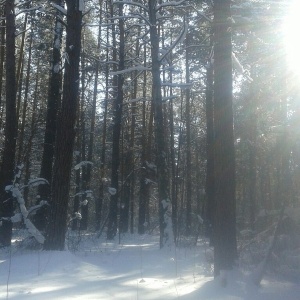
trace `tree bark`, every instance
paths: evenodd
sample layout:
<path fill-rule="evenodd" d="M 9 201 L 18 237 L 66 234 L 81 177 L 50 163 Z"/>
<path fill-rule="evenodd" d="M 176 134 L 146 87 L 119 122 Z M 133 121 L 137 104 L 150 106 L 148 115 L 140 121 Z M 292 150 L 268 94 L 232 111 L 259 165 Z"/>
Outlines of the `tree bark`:
<path fill-rule="evenodd" d="M 75 127 L 78 103 L 79 79 L 79 65 L 81 49 L 82 12 L 81 10 L 80 1 L 67 0 L 67 18 L 66 47 L 67 58 L 65 64 L 65 69 L 63 91 L 63 99 L 58 122 L 55 150 L 55 158 L 54 162 L 51 201 L 51 206 L 50 217 L 46 232 L 46 240 L 44 246 L 45 250 L 64 250 L 65 237 L 67 226 L 67 214 L 69 198 L 71 170 L 73 155 L 73 149 L 75 138 Z"/>
<path fill-rule="evenodd" d="M 117 80 L 117 96 L 114 103 L 113 133 L 112 158 L 111 185 L 115 192 L 111 194 L 109 208 L 107 239 L 112 240 L 115 236 L 117 232 L 118 224 L 118 189 L 119 191 L 118 184 L 119 178 L 118 174 L 120 162 L 120 137 L 122 125 L 122 117 L 123 95 L 124 74 L 119 74 Z M 123 13 L 123 4 L 119 4 L 119 30 L 120 34 L 119 55 L 119 71 L 124 70 L 125 58 L 125 45 L 124 20 L 122 19 Z"/>
<path fill-rule="evenodd" d="M 1 47 L 0 50 L 0 129 L 2 129 L 3 121 L 3 113 L 4 109 L 3 100 L 3 83 L 4 67 L 5 51 L 4 47 Z M 4 45 L 5 43 L 5 10 L 2 5 L 1 12 L 0 31 L 0 41 L 1 45 Z"/>
<path fill-rule="evenodd" d="M 206 74 L 206 155 L 207 159 L 206 168 L 206 233 L 210 240 L 211 246 L 213 243 L 214 213 L 215 211 L 215 200 L 214 195 L 215 191 L 214 166 L 214 108 L 213 85 L 213 68 L 212 57 L 211 57 L 207 67 Z M 212 45 L 212 36 L 211 38 L 211 47 Z"/>
<path fill-rule="evenodd" d="M 49 183 L 49 185 L 40 185 L 38 189 L 40 200 L 44 200 L 51 201 L 50 196 L 50 189 L 52 181 L 55 140 L 57 127 L 57 117 L 61 101 L 61 95 L 60 91 L 62 83 L 61 64 L 61 44 L 62 40 L 63 26 L 60 20 L 61 12 L 57 11 L 56 16 L 54 31 L 53 49 L 52 53 L 51 72 L 49 83 L 49 87 L 47 103 L 46 128 L 45 129 L 42 159 L 41 164 L 40 177 L 46 179 Z M 43 230 L 45 229 L 47 214 L 45 206 L 37 214 L 37 221 L 36 225 L 38 229 Z M 54 0 L 55 5 L 64 6 L 64 1 L 62 0 Z"/>
<path fill-rule="evenodd" d="M 172 230 L 172 224 L 170 212 L 170 206 L 171 206 L 169 194 L 169 183 L 167 163 L 166 139 L 164 129 L 164 122 L 162 102 L 161 86 L 160 71 L 161 63 L 159 59 L 159 37 L 157 29 L 156 8 L 156 0 L 148 0 L 149 17 L 150 27 L 151 56 L 152 68 L 152 99 L 154 107 L 155 140 L 156 148 L 156 155 L 157 177 L 158 189 L 159 211 L 160 244 L 161 249 L 169 243 L 173 243 Z"/>
<path fill-rule="evenodd" d="M 0 217 L 9 218 L 13 215 L 13 197 L 5 192 L 5 187 L 13 183 L 14 177 L 15 159 L 17 132 L 16 103 L 16 90 L 15 67 L 15 23 L 14 0 L 7 0 L 5 4 L 6 28 L 6 103 L 5 136 L 4 147 L 0 172 Z M 12 222 L 9 220 L 2 220 L 2 226 L 0 226 L 0 245 L 5 246 L 11 246 L 12 228 Z"/>
<path fill-rule="evenodd" d="M 106 146 L 107 124 L 107 115 L 108 107 L 109 85 L 109 67 L 106 63 L 105 70 L 105 95 L 104 104 L 103 119 L 103 123 L 101 143 L 102 144 L 100 156 L 100 175 L 99 192 L 98 196 L 96 200 L 96 210 L 95 214 L 96 222 L 96 230 L 99 231 L 100 229 L 102 212 L 102 208 L 104 200 L 104 179 L 105 175 L 106 153 Z M 106 37 L 106 42 L 108 46 L 109 43 L 109 31 L 107 28 Z M 106 50 L 106 61 L 109 61 L 109 49 L 107 46 Z M 106 11 L 109 3 L 105 2 Z M 101 24 L 99 24 L 99 32 L 101 29 Z M 99 5 L 100 7 L 100 2 Z"/>
<path fill-rule="evenodd" d="M 235 187 L 235 157 L 234 146 L 233 123 L 232 98 L 232 68 L 231 21 L 230 0 L 216 0 L 214 3 L 214 32 L 215 36 L 214 53 L 214 79 L 215 137 L 215 195 L 216 207 L 214 223 L 214 273 L 217 277 L 222 270 L 231 270 L 237 257 L 236 232 L 236 218 Z"/>
<path fill-rule="evenodd" d="M 31 30 L 30 35 L 29 46 L 28 53 L 28 57 L 26 75 L 24 97 L 22 111 L 22 117 L 21 124 L 19 132 L 18 141 L 18 148 L 17 165 L 21 164 L 23 159 L 24 159 L 23 147 L 24 142 L 25 126 L 27 114 L 28 101 L 28 97 L 30 81 L 31 77 L 32 51 L 33 34 L 33 30 Z"/>
<path fill-rule="evenodd" d="M 191 233 L 191 228 L 192 222 L 191 218 L 192 208 L 192 178 L 191 147 L 191 132 L 190 101 L 190 89 L 188 86 L 185 92 L 186 100 L 185 112 L 186 120 L 186 225 L 185 232 L 188 237 Z M 185 60 L 186 66 L 186 82 L 188 85 L 190 81 L 189 58 L 189 33 L 187 33 L 186 38 L 186 56 Z"/>

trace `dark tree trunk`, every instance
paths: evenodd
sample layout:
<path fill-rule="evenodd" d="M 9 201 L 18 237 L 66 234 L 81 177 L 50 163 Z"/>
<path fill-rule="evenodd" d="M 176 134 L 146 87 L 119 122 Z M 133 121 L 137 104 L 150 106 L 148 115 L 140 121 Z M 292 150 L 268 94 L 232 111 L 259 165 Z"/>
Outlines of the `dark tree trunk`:
<path fill-rule="evenodd" d="M 81 88 L 80 115 L 79 127 L 80 129 L 80 134 L 81 140 L 80 138 L 81 145 L 79 146 L 81 150 L 81 161 L 86 161 L 87 157 L 86 153 L 87 145 L 86 128 L 85 124 L 87 120 L 86 113 L 85 102 L 86 104 L 85 93 L 85 79 L 86 75 L 85 66 L 85 54 L 84 47 L 85 49 L 85 44 L 84 31 L 82 34 L 82 41 L 81 64 Z M 87 230 L 88 218 L 88 205 L 82 205 L 82 201 L 85 200 L 85 196 L 86 196 L 85 192 L 87 189 L 87 165 L 83 165 L 81 168 L 81 176 L 80 189 L 81 195 L 80 211 L 82 219 L 80 221 L 80 230 Z"/>
<path fill-rule="evenodd" d="M 6 103 L 5 136 L 4 147 L 0 172 L 0 217 L 10 218 L 13 214 L 13 198 L 5 192 L 5 187 L 13 183 L 14 177 L 15 159 L 17 132 L 16 105 L 16 91 L 15 68 L 15 23 L 14 0 L 7 0 L 5 4 L 6 28 Z M 5 246 L 10 246 L 12 234 L 12 222 L 7 220 L 2 220 L 2 226 L 0 226 L 0 245 Z"/>
<path fill-rule="evenodd" d="M 235 187 L 235 157 L 234 146 L 233 123 L 232 98 L 232 61 L 231 57 L 232 53 L 231 36 L 231 21 L 230 0 L 216 0 L 214 3 L 214 22 L 215 30 L 214 61 L 215 65 L 214 72 L 214 86 L 215 148 L 215 195 L 216 207 L 214 223 L 214 270 L 215 276 L 218 276 L 222 270 L 231 270 L 237 257 L 236 232 L 236 218 Z"/>
<path fill-rule="evenodd" d="M 40 65 L 40 57 L 39 57 L 36 65 L 37 69 L 35 83 L 35 88 L 33 101 L 32 106 L 32 111 L 30 129 L 30 134 L 26 147 L 25 156 L 24 154 L 25 173 L 24 180 L 25 184 L 27 184 L 30 178 L 31 157 L 32 153 L 33 140 L 36 133 L 37 126 L 36 121 L 37 100 L 38 98 L 37 94 L 38 90 L 38 86 L 40 70 L 39 71 Z M 27 206 L 28 202 L 29 188 L 25 187 L 24 191 L 24 195 L 25 205 Z"/>
<path fill-rule="evenodd" d="M 23 151 L 24 143 L 25 125 L 27 116 L 28 98 L 29 88 L 31 76 L 31 67 L 32 61 L 31 63 L 32 53 L 33 32 L 31 29 L 30 36 L 28 53 L 28 57 L 26 74 L 25 87 L 23 104 L 22 111 L 22 115 L 21 124 L 19 132 L 18 145 L 18 150 L 17 163 L 18 165 L 22 163 L 23 163 L 24 155 Z"/>
<path fill-rule="evenodd" d="M 186 118 L 186 225 L 185 232 L 187 236 L 191 234 L 191 228 L 192 222 L 191 218 L 192 208 L 192 178 L 191 147 L 191 132 L 190 101 L 190 88 L 188 87 L 185 92 L 186 100 L 185 112 Z M 185 60 L 186 66 L 186 82 L 188 85 L 190 81 L 189 58 L 189 34 L 187 34 L 186 39 L 186 62 Z"/>
<path fill-rule="evenodd" d="M 80 1 L 67 0 L 67 18 L 66 51 L 68 58 L 65 63 L 65 69 L 63 91 L 63 98 L 60 115 L 58 121 L 55 151 L 55 158 L 53 170 L 53 175 L 51 199 L 51 208 L 49 222 L 46 231 L 46 240 L 44 246 L 46 250 L 64 250 L 65 237 L 67 226 L 67 214 L 69 197 L 71 172 L 73 153 L 73 149 L 75 138 L 75 127 L 78 103 L 79 77 L 79 65 L 81 49 L 81 41 L 82 13 L 80 5 Z"/>
<path fill-rule="evenodd" d="M 173 243 L 173 239 L 170 235 L 172 234 L 171 216 L 169 215 L 170 211 L 169 184 L 167 161 L 166 141 L 164 127 L 164 123 L 162 99 L 161 88 L 160 69 L 161 63 L 159 59 L 159 37 L 156 25 L 157 24 L 156 13 L 156 1 L 150 0 L 148 2 L 149 13 L 150 31 L 151 52 L 152 72 L 152 99 L 154 107 L 155 140 L 156 148 L 156 155 L 157 177 L 158 189 L 159 211 L 160 242 L 160 247 L 163 248 L 168 243 Z"/>
<path fill-rule="evenodd" d="M 169 107 L 170 111 L 170 146 L 171 150 L 170 151 L 171 168 L 172 179 L 171 183 L 172 215 L 172 220 L 174 236 L 174 241 L 176 244 L 178 233 L 178 209 L 177 188 L 176 190 L 177 185 L 176 172 L 175 150 L 175 146 L 174 127 L 173 104 L 173 101 L 170 101 Z M 170 97 L 172 97 L 173 93 L 172 88 L 170 90 Z M 170 75 L 170 82 L 172 85 L 172 72 Z"/>
<path fill-rule="evenodd" d="M 120 209 L 120 233 L 124 233 L 128 232 L 129 224 L 129 214 L 130 204 L 131 190 L 130 179 L 132 167 L 130 153 L 130 149 L 129 151 L 125 153 L 124 157 L 123 170 L 124 178 L 122 188 L 122 194 L 120 204 L 121 202 Z"/>
<path fill-rule="evenodd" d="M 0 49 L 0 129 L 2 129 L 3 122 L 2 117 L 3 119 L 2 115 L 4 110 L 3 99 L 3 89 L 2 91 L 3 86 L 3 82 L 4 66 L 5 53 L 5 49 L 6 48 L 2 47 Z M 0 31 L 0 41 L 1 45 L 4 45 L 5 43 L 5 10 L 2 5 L 1 12 Z"/>
<path fill-rule="evenodd" d="M 117 80 L 117 96 L 114 103 L 113 133 L 112 158 L 111 183 L 111 187 L 114 191 L 111 195 L 110 200 L 108 221 L 107 238 L 108 240 L 112 240 L 115 236 L 117 232 L 118 224 L 118 186 L 119 176 L 118 176 L 120 161 L 120 137 L 122 125 L 122 113 L 124 74 L 119 74 Z M 119 49 L 119 71 L 124 70 L 125 57 L 124 26 L 124 20 L 121 18 L 119 20 L 119 35 L 120 40 Z M 121 3 L 119 6 L 119 17 L 123 16 L 123 6 Z"/>
<path fill-rule="evenodd" d="M 57 123 L 57 116 L 61 100 L 61 96 L 60 91 L 62 83 L 61 64 L 61 46 L 63 27 L 59 18 L 62 14 L 57 11 L 55 24 L 54 35 L 52 58 L 51 71 L 47 104 L 46 126 L 45 131 L 42 157 L 40 175 L 41 178 L 45 178 L 49 183 L 49 185 L 40 185 L 38 190 L 40 196 L 40 200 L 45 200 L 50 201 L 50 190 L 52 179 L 52 171 L 54 156 L 54 150 L 56 133 Z M 38 229 L 43 230 L 45 229 L 46 221 L 46 207 L 41 209 L 37 215 L 36 225 Z M 54 3 L 60 6 L 64 5 L 64 0 L 55 0 Z"/>
<path fill-rule="evenodd" d="M 75 195 L 73 201 L 73 210 L 72 227 L 72 231 L 80 229 L 80 219 L 75 217 L 76 213 L 80 213 L 80 202 L 82 201 L 81 184 L 81 170 L 80 168 L 75 171 Z M 81 142 L 81 138 L 80 134 L 77 134 L 75 145 L 75 149 L 80 149 Z M 80 151 L 76 152 L 76 157 L 75 161 L 76 165 L 79 164 L 82 160 Z M 80 121 L 78 116 L 77 121 L 77 127 L 79 128 Z"/>
<path fill-rule="evenodd" d="M 96 199 L 95 208 L 96 230 L 98 231 L 100 230 L 102 210 L 104 197 L 104 180 L 105 174 L 106 152 L 106 146 L 107 124 L 107 113 L 108 107 L 109 85 L 109 67 L 106 63 L 105 70 L 105 92 L 104 107 L 103 118 L 102 141 L 102 146 L 100 156 L 100 174 L 99 193 Z M 106 39 L 107 44 L 109 44 L 109 31 L 107 28 Z M 106 52 L 106 60 L 109 61 L 109 50 L 107 47 Z M 101 24 L 99 24 L 99 32 L 101 29 Z M 107 10 L 108 3 L 105 3 Z"/>
<path fill-rule="evenodd" d="M 138 234 L 145 234 L 145 229 L 147 209 L 147 205 L 150 193 L 150 183 L 146 181 L 149 177 L 149 171 L 147 168 L 147 161 L 150 161 L 150 153 L 152 146 L 151 138 L 147 140 L 146 107 L 146 103 L 147 102 L 143 101 L 142 112 L 142 139 L 141 144 L 142 142 L 141 148 L 142 146 L 141 155 L 141 163 L 142 167 L 140 175 L 140 183 L 139 200 L 138 223 Z M 147 74 L 148 73 L 144 72 L 143 98 L 144 100 L 146 97 L 147 92 L 146 88 L 147 82 Z M 150 138 L 152 134 L 152 121 L 153 117 L 152 104 L 151 109 L 150 115 L 151 114 L 149 122 L 149 136 Z M 147 55 L 146 46 L 144 46 L 144 66 L 146 66 L 146 59 Z"/>

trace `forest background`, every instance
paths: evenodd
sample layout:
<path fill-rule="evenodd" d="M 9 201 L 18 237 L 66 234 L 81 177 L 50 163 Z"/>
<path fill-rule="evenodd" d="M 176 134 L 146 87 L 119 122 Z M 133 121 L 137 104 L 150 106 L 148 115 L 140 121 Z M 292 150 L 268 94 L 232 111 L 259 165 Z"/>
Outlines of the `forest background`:
<path fill-rule="evenodd" d="M 197 240 L 199 234 L 207 234 L 218 249 L 226 247 L 230 264 L 223 266 L 224 256 L 215 270 L 231 268 L 237 255 L 236 238 L 240 242 L 253 239 L 264 231 L 270 236 L 283 207 L 287 214 L 284 221 L 281 213 L 281 233 L 293 249 L 298 247 L 299 225 L 293 216 L 299 206 L 299 193 L 297 189 L 299 179 L 299 77 L 296 58 L 290 53 L 298 46 L 287 39 L 295 24 L 291 22 L 292 1 L 92 1 L 18 1 L 8 0 L 2 3 L 0 65 L 0 128 L 1 132 L 0 207 L 1 216 L 0 241 L 2 246 L 10 246 L 14 225 L 22 221 L 36 239 L 47 250 L 64 250 L 67 229 L 78 232 L 93 231 L 100 235 L 104 232 L 109 240 L 128 232 L 141 234 L 160 232 L 160 247 L 186 240 Z"/>

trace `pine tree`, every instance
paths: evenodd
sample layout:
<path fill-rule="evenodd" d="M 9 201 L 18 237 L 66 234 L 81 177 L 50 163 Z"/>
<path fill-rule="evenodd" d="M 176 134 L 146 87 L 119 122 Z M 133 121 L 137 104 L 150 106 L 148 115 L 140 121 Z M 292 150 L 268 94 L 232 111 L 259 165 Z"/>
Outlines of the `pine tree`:
<path fill-rule="evenodd" d="M 232 92 L 232 66 L 231 21 L 230 0 L 216 0 L 214 3 L 214 109 L 215 131 L 215 200 L 214 235 L 214 270 L 215 276 L 218 276 L 222 270 L 231 270 L 237 257 L 236 230 L 235 183 L 235 157 L 233 127 Z"/>

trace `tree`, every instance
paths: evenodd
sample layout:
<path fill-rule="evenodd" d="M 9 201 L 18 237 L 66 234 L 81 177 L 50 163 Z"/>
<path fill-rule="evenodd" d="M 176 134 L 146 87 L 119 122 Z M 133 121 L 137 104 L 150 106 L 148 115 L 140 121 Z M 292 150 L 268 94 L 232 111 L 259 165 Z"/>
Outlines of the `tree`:
<path fill-rule="evenodd" d="M 191 166 L 192 168 L 191 155 L 191 122 L 190 103 L 191 99 L 190 94 L 190 88 L 188 85 L 185 92 L 186 100 L 185 110 L 186 118 L 186 228 L 185 228 L 187 237 L 191 234 L 192 212 L 192 173 Z M 190 82 L 190 77 L 189 54 L 190 32 L 186 36 L 186 53 L 185 62 L 186 76 L 186 80 L 187 86 Z"/>
<path fill-rule="evenodd" d="M 3 119 L 2 121 L 4 107 L 3 102 L 3 81 L 4 67 L 5 51 L 4 47 L 1 47 L 0 52 L 0 127 L 2 130 L 3 121 Z M 4 45 L 5 43 L 5 8 L 3 5 L 1 8 L 1 20 L 0 27 L 1 25 L 0 33 L 0 37 L 1 45 Z"/>
<path fill-rule="evenodd" d="M 233 127 L 232 94 L 232 66 L 231 21 L 230 0 L 216 0 L 214 3 L 214 110 L 215 132 L 215 204 L 214 233 L 214 273 L 216 277 L 224 270 L 231 270 L 237 257 L 236 230 L 235 183 L 235 157 Z"/>
<path fill-rule="evenodd" d="M 9 218 L 13 216 L 13 197 L 8 195 L 5 191 L 5 186 L 12 184 L 14 179 L 17 130 L 16 105 L 16 90 L 15 67 L 15 23 L 14 0 L 7 0 L 5 4 L 6 30 L 6 108 L 5 131 L 4 133 L 5 137 L 4 147 L 0 172 L 0 215 L 2 218 L 2 226 L 0 226 L 0 245 L 4 246 L 8 246 L 11 244 L 12 230 L 12 223 Z"/>
<path fill-rule="evenodd" d="M 67 225 L 67 215 L 70 185 L 71 172 L 73 153 L 73 149 L 75 138 L 75 127 L 78 102 L 79 80 L 79 65 L 81 49 L 81 37 L 82 21 L 83 1 L 79 0 L 67 0 L 67 18 L 66 41 L 66 55 L 62 103 L 58 121 L 55 149 L 55 157 L 53 169 L 53 177 L 51 189 L 51 206 L 49 220 L 46 231 L 46 240 L 44 246 L 44 250 L 63 250 Z"/>
<path fill-rule="evenodd" d="M 170 210 L 169 184 L 167 160 L 167 154 L 166 139 L 164 129 L 164 121 L 160 73 L 161 61 L 159 57 L 159 36 L 156 24 L 157 24 L 157 10 L 156 1 L 152 0 L 148 0 L 150 31 L 152 74 L 152 98 L 154 110 L 154 125 L 156 153 L 157 177 L 158 189 L 159 211 L 160 242 L 160 247 L 162 248 L 169 243 L 174 243 L 171 236 L 172 230 Z"/>
<path fill-rule="evenodd" d="M 61 102 L 61 95 L 60 91 L 62 83 L 61 64 L 61 46 L 63 29 L 63 25 L 61 20 L 62 14 L 59 10 L 57 10 L 54 28 L 54 34 L 52 55 L 51 70 L 49 82 L 47 104 L 46 125 L 44 137 L 42 160 L 41 164 L 40 177 L 46 179 L 49 183 L 49 185 L 40 185 L 39 188 L 40 200 L 45 200 L 50 201 L 50 189 L 52 181 L 52 172 L 54 156 L 54 151 L 56 132 L 58 110 Z M 36 226 L 40 229 L 45 229 L 46 221 L 47 208 L 43 207 L 38 213 L 36 219 Z M 57 0 L 53 2 L 58 6 L 63 7 L 64 1 L 62 0 Z"/>
<path fill-rule="evenodd" d="M 118 5 L 118 11 L 119 21 L 118 25 L 120 33 L 119 54 L 118 70 L 121 71 L 121 73 L 117 75 L 117 86 L 116 97 L 114 103 L 113 133 L 112 157 L 111 176 L 111 185 L 112 191 L 110 198 L 109 211 L 108 222 L 107 239 L 112 240 L 116 234 L 118 225 L 117 223 L 118 209 L 118 192 L 119 176 L 118 176 L 120 161 L 120 139 L 122 124 L 122 113 L 123 99 L 124 95 L 123 92 L 124 76 L 122 72 L 124 70 L 125 64 L 125 38 L 123 13 L 123 5 L 122 3 Z"/>
<path fill-rule="evenodd" d="M 214 222 L 213 220 L 215 208 L 215 201 L 214 194 L 215 190 L 214 181 L 215 181 L 214 174 L 214 114 L 213 81 L 213 67 L 212 58 L 210 56 L 206 72 L 206 136 L 206 154 L 207 158 L 206 171 L 206 222 L 207 229 L 206 227 L 207 234 L 210 239 L 210 244 L 213 244 L 213 232 Z M 210 37 L 210 47 L 213 47 L 212 37 Z"/>

